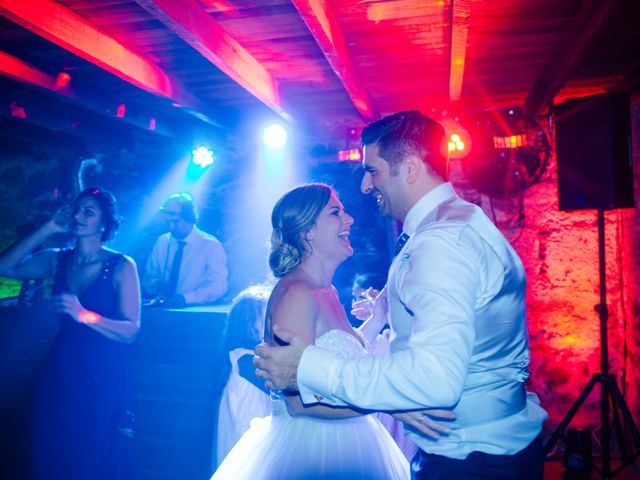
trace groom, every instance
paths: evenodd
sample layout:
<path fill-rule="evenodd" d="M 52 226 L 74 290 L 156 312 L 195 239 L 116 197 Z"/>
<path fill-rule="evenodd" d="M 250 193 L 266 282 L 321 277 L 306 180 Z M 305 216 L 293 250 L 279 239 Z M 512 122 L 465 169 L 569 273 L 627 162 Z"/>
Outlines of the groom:
<path fill-rule="evenodd" d="M 304 403 L 320 402 L 335 405 L 349 405 L 371 410 L 405 410 L 443 407 L 452 409 L 457 417 L 448 435 L 433 439 L 409 428 L 410 434 L 419 449 L 411 464 L 414 479 L 542 479 L 544 457 L 539 433 L 546 415 L 534 395 L 526 393 L 524 383 L 528 377 L 529 352 L 525 318 L 525 272 L 517 254 L 480 208 L 459 198 L 447 180 L 444 130 L 438 123 L 414 110 L 389 115 L 367 126 L 361 135 L 364 148 L 362 191 L 375 197 L 381 214 L 403 222 L 403 230 L 386 284 L 392 337 L 389 355 L 353 360 L 342 359 L 329 351 L 305 343 L 284 330 L 274 332 L 290 344 L 283 347 L 258 346 L 254 361 L 260 377 L 267 379 L 267 387 L 299 390 Z"/>

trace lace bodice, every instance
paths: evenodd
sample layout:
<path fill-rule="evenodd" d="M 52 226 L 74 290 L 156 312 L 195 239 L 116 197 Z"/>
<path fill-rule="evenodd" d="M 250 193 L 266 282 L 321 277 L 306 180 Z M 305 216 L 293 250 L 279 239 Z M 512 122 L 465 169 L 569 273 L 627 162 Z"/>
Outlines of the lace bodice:
<path fill-rule="evenodd" d="M 355 335 L 346 331 L 338 329 L 332 329 L 323 334 L 315 340 L 315 345 L 337 353 L 341 357 L 347 359 L 356 359 L 361 358 L 367 355 L 367 349 L 363 345 L 367 345 L 366 338 L 356 330 L 354 330 Z M 273 416 L 287 414 L 286 408 L 281 390 L 273 390 L 270 395 L 272 400 Z M 362 341 L 355 337 L 356 334 Z"/>
<path fill-rule="evenodd" d="M 336 352 L 343 358 L 361 358 L 367 355 L 367 351 L 361 342 L 352 334 L 343 330 L 333 329 L 328 331 L 316 339 L 315 344 L 320 347 Z M 358 331 L 354 331 L 364 343 L 364 337 L 360 335 Z"/>

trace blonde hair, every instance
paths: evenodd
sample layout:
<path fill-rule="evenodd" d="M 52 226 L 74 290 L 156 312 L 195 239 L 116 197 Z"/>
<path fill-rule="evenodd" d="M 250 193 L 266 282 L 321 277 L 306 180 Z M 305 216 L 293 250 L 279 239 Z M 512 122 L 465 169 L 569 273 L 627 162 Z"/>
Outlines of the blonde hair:
<path fill-rule="evenodd" d="M 311 183 L 293 189 L 280 198 L 274 207 L 271 220 L 272 222 L 271 249 L 269 257 L 269 265 L 275 277 L 281 278 L 299 265 L 304 257 L 309 254 L 309 245 L 302 234 L 308 232 L 314 225 L 319 214 L 329 201 L 333 190 L 330 186 L 322 183 Z"/>

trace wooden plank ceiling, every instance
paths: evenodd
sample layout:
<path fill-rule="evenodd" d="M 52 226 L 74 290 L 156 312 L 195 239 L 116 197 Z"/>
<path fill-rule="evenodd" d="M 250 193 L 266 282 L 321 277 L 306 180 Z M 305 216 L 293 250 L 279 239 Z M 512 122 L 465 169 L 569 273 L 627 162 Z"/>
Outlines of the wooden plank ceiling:
<path fill-rule="evenodd" d="M 418 109 L 437 116 L 444 111 L 461 113 L 523 105 L 530 113 L 543 113 L 551 101 L 613 89 L 639 90 L 640 65 L 640 3 L 636 0 L 79 0 L 0 0 L 0 99 L 3 115 L 50 126 L 50 115 L 29 115 L 37 103 L 87 111 L 163 135 L 180 136 L 180 127 L 191 122 L 215 127 L 232 128 L 242 121 L 272 116 L 281 117 L 321 140 L 339 137 L 379 116 L 403 109 Z"/>

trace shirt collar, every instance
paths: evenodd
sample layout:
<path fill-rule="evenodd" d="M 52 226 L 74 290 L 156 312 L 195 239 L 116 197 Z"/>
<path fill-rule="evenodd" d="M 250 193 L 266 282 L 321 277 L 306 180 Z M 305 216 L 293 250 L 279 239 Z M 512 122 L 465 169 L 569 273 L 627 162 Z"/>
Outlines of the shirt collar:
<path fill-rule="evenodd" d="M 403 225 L 403 232 L 412 235 L 424 218 L 440 204 L 446 200 L 456 195 L 451 183 L 446 182 L 437 186 L 422 197 L 410 210 L 406 216 Z"/>
<path fill-rule="evenodd" d="M 182 241 L 186 243 L 191 243 L 196 236 L 196 226 L 194 225 L 192 229 L 188 235 L 184 238 L 179 240 L 172 235 L 171 236 L 172 241 L 178 243 L 176 242 Z"/>

